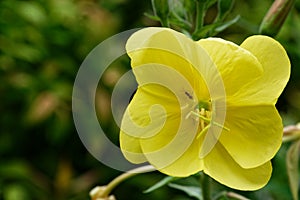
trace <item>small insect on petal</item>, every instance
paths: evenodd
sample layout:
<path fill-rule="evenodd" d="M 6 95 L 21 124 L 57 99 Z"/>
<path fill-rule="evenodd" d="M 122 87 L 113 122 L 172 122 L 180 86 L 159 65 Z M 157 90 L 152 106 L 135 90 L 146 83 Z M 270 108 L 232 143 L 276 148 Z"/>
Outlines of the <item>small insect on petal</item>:
<path fill-rule="evenodd" d="M 190 99 L 191 99 L 192 101 L 193 97 L 189 92 L 185 91 L 186 96 Z"/>

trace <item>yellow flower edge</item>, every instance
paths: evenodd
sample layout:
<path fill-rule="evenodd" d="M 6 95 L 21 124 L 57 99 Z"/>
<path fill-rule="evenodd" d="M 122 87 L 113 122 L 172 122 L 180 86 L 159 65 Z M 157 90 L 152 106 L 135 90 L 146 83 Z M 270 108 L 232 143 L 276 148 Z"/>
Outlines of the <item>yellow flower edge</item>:
<path fill-rule="evenodd" d="M 256 190 L 266 185 L 271 176 L 272 168 L 270 162 L 280 147 L 282 134 L 282 124 L 281 119 L 274 105 L 289 79 L 290 71 L 290 64 L 284 48 L 275 40 L 266 36 L 252 36 L 248 38 L 239 46 L 219 38 L 209 38 L 194 42 L 182 34 L 170 29 L 149 27 L 132 34 L 126 45 L 127 52 L 131 59 L 131 64 L 139 86 L 123 117 L 120 133 L 120 147 L 127 160 L 134 163 L 148 162 L 162 172 L 171 176 L 184 177 L 202 171 L 221 183 L 229 187 L 241 190 Z M 217 78 L 210 71 L 213 66 L 217 68 L 223 82 L 226 94 L 226 114 L 223 126 L 226 127 L 210 125 L 211 132 L 198 133 L 204 123 L 195 116 L 191 117 L 194 112 L 189 110 L 195 108 L 194 101 L 208 103 L 218 101 L 210 92 L 208 84 L 213 84 Z M 209 153 L 203 157 L 199 156 L 205 136 L 215 141 L 214 129 L 221 132 Z M 215 110 L 203 112 L 208 116 Z M 212 109 L 225 109 L 217 106 Z"/>

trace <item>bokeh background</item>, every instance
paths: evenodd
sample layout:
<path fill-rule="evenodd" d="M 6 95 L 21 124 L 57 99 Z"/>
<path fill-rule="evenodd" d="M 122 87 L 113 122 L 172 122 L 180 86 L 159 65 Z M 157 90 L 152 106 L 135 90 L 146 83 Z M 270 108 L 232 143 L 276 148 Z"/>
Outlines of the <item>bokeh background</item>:
<path fill-rule="evenodd" d="M 0 7 L 0 190 L 0 200 L 37 200 L 57 199 L 84 200 L 89 199 L 88 193 L 95 185 L 104 185 L 121 173 L 102 164 L 90 155 L 79 139 L 72 119 L 71 100 L 73 83 L 81 63 L 91 50 L 102 41 L 115 34 L 133 28 L 151 26 L 160 26 L 160 24 L 146 17 L 144 13 L 152 13 L 151 0 L 0 0 Z M 277 106 L 283 118 L 285 125 L 294 124 L 300 121 L 300 4 L 298 0 L 281 30 L 276 38 L 280 41 L 287 51 L 292 63 L 292 74 L 289 84 L 280 98 Z M 237 23 L 217 36 L 239 43 L 250 35 L 256 34 L 260 23 L 273 1 L 269 0 L 262 1 L 258 0 L 249 1 L 245 0 L 237 0 L 228 18 L 240 15 L 240 19 Z M 114 143 L 118 145 L 118 129 L 113 120 L 110 108 L 110 97 L 114 85 L 124 72 L 130 69 L 129 57 L 124 56 L 110 66 L 102 78 L 97 92 L 96 105 L 100 124 Z M 166 186 L 148 194 L 142 192 L 165 176 L 157 172 L 142 174 L 128 180 L 115 189 L 113 193 L 118 200 L 139 199 L 159 200 L 170 199 L 180 200 L 193 199 L 181 192 Z M 285 163 L 286 151 L 290 144 L 283 145 L 279 153 L 273 160 L 274 170 L 272 178 L 268 185 L 260 191 L 241 193 L 253 199 L 291 199 Z M 215 10 L 211 9 L 206 19 L 208 23 Z M 181 0 L 170 0 L 172 4 Z M 190 179 L 186 181 L 191 183 L 196 180 Z"/>

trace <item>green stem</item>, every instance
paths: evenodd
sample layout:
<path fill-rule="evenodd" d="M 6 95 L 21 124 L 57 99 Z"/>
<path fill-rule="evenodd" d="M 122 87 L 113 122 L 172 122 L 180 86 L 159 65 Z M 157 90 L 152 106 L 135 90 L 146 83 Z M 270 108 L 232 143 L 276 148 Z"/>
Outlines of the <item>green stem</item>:
<path fill-rule="evenodd" d="M 197 6 L 196 14 L 197 12 L 196 17 L 196 22 L 194 31 L 193 35 L 193 39 L 196 40 L 200 38 L 197 37 L 197 33 L 202 29 L 204 23 L 205 9 L 205 3 L 206 5 L 205 1 L 200 1 L 202 0 L 196 2 Z"/>
<path fill-rule="evenodd" d="M 169 27 L 169 25 L 168 18 L 162 18 L 161 20 L 160 18 L 160 22 L 162 26 L 163 27 Z"/>
<path fill-rule="evenodd" d="M 200 184 L 202 188 L 202 192 L 203 200 L 211 200 L 211 190 L 210 177 L 203 173 L 202 173 L 200 177 Z"/>
<path fill-rule="evenodd" d="M 234 198 L 238 200 L 251 200 L 243 196 L 233 192 L 228 192 L 227 195 L 227 197 Z"/>
<path fill-rule="evenodd" d="M 127 179 L 140 173 L 144 173 L 154 171 L 156 170 L 153 166 L 149 165 L 145 166 L 144 166 L 134 169 L 122 174 L 111 181 L 107 186 L 101 187 L 101 190 L 100 190 L 93 195 L 93 199 L 101 198 L 105 198 L 108 197 L 112 190 L 122 182 Z"/>
<path fill-rule="evenodd" d="M 140 167 L 129 171 L 117 177 L 108 184 L 106 188 L 106 192 L 104 192 L 105 195 L 109 195 L 110 192 L 118 185 L 125 180 L 133 176 L 134 176 L 139 173 L 143 173 L 150 172 L 156 170 L 153 166 L 149 165 L 141 167 Z"/>
<path fill-rule="evenodd" d="M 218 194 L 218 195 L 214 197 L 214 200 L 224 199 L 224 197 L 227 197 L 232 198 L 238 200 L 251 200 L 239 194 L 233 192 L 229 192 L 225 191 Z"/>

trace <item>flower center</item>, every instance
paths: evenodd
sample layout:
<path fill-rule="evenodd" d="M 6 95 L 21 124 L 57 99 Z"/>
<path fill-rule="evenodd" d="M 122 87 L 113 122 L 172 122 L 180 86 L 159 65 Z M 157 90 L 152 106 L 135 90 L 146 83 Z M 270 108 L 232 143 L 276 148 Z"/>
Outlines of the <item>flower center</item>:
<path fill-rule="evenodd" d="M 208 130 L 212 125 L 217 126 L 227 131 L 230 129 L 212 120 L 211 110 L 211 101 L 209 100 L 207 101 L 199 101 L 188 114 L 187 113 L 186 119 L 192 116 L 196 117 L 194 119 L 198 121 L 199 121 L 199 132 L 197 136 L 197 139 L 201 137 L 201 135 L 202 135 L 208 131 Z M 190 93 L 186 92 L 185 91 L 185 95 L 191 100 L 193 100 L 193 96 Z"/>

